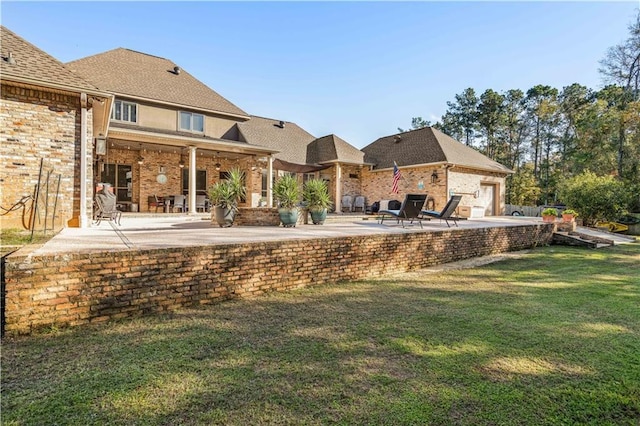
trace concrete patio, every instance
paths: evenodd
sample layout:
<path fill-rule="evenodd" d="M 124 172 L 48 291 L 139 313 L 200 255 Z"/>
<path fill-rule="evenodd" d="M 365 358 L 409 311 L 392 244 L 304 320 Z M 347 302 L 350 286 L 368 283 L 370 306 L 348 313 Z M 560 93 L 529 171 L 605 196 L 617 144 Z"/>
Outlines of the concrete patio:
<path fill-rule="evenodd" d="M 33 255 L 52 255 L 64 253 L 72 253 L 150 249 L 257 242 L 358 236 L 382 234 L 397 234 L 423 232 L 435 232 L 456 229 L 454 225 L 448 228 L 446 223 L 437 219 L 423 222 L 423 230 L 418 223 L 409 224 L 405 221 L 405 229 L 393 220 L 385 220 L 384 224 L 379 224 L 376 216 L 340 215 L 331 215 L 323 225 L 300 224 L 293 228 L 266 226 L 234 226 L 230 228 L 221 228 L 211 223 L 209 213 L 192 216 L 184 215 L 150 215 L 124 215 L 119 226 L 106 221 L 87 229 L 66 228 L 46 243 L 32 251 Z M 459 229 L 507 227 L 542 223 L 541 218 L 499 216 L 458 221 Z"/>

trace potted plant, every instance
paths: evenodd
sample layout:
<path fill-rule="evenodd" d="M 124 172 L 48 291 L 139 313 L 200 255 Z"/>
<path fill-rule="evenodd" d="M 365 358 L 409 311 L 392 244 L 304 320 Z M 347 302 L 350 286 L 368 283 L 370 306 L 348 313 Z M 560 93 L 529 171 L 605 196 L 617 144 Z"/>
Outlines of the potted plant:
<path fill-rule="evenodd" d="M 577 218 L 578 214 L 575 210 L 571 209 L 567 209 L 562 212 L 563 223 L 564 222 L 573 222 L 576 216 Z"/>
<path fill-rule="evenodd" d="M 298 209 L 297 204 L 299 201 L 301 194 L 300 188 L 295 175 L 284 175 L 275 182 L 273 188 L 273 196 L 279 208 L 280 219 L 284 227 L 295 227 L 298 219 Z"/>
<path fill-rule="evenodd" d="M 306 204 L 311 216 L 313 224 L 323 224 L 326 219 L 328 209 L 332 205 L 326 182 L 320 179 L 312 179 L 307 181 L 304 187 L 303 194 L 303 200 Z"/>
<path fill-rule="evenodd" d="M 558 214 L 557 209 L 549 207 L 544 209 L 541 214 L 544 222 L 548 222 L 553 223 L 555 220 Z"/>
<path fill-rule="evenodd" d="M 238 209 L 238 202 L 246 196 L 246 189 L 244 185 L 244 181 L 245 173 L 238 168 L 233 168 L 228 173 L 227 179 L 217 182 L 209 188 L 208 194 L 211 202 L 214 207 L 212 221 L 215 220 L 220 227 L 228 227 L 232 226 Z"/>

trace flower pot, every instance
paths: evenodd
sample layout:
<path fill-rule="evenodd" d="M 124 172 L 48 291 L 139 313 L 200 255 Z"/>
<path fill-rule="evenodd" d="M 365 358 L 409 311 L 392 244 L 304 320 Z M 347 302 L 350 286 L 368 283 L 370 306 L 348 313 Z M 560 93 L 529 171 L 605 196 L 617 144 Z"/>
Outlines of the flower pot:
<path fill-rule="evenodd" d="M 310 210 L 311 217 L 313 224 L 318 225 L 318 224 L 322 225 L 326 219 L 327 215 L 327 209 L 324 209 L 320 210 Z"/>
<path fill-rule="evenodd" d="M 217 224 L 221 227 L 232 227 L 235 217 L 235 209 L 231 208 L 224 208 L 219 206 L 215 206 L 212 221 L 215 220 Z"/>
<path fill-rule="evenodd" d="M 299 213 L 297 208 L 287 209 L 285 208 L 281 208 L 277 211 L 279 212 L 280 220 L 284 227 L 295 227 L 297 223 Z"/>
<path fill-rule="evenodd" d="M 542 218 L 543 218 L 543 222 L 552 223 L 554 223 L 556 218 L 556 216 L 552 215 L 543 215 Z"/>
<path fill-rule="evenodd" d="M 575 215 L 569 214 L 562 214 L 563 223 L 564 222 L 573 222 L 575 217 Z"/>

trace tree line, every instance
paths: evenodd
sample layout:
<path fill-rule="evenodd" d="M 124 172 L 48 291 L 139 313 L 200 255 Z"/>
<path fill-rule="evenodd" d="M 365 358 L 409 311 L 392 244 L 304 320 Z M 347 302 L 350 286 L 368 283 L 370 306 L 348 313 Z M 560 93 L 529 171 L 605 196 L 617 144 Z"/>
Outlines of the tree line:
<path fill-rule="evenodd" d="M 607 85 L 597 90 L 575 83 L 560 89 L 540 84 L 527 90 L 513 89 L 502 92 L 488 89 L 479 95 L 473 88 L 468 88 L 447 103 L 447 111 L 433 126 L 461 142 L 477 149 L 490 158 L 516 171 L 508 180 L 507 203 L 525 205 L 558 203 L 558 189 L 562 181 L 588 171 L 604 176 L 609 175 L 626 183 L 636 195 L 640 192 L 640 11 L 634 22 L 629 25 L 629 36 L 623 43 L 609 48 L 599 70 Z M 433 125 L 421 117 L 413 117 L 412 129 Z"/>

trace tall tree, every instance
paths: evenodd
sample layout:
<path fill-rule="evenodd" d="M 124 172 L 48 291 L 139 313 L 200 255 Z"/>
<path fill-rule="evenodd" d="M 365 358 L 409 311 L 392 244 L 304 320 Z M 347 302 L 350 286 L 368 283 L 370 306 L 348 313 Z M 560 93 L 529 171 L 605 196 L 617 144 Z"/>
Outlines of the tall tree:
<path fill-rule="evenodd" d="M 601 66 L 599 70 L 607 81 L 620 86 L 624 89 L 625 93 L 616 103 L 616 107 L 620 113 L 617 141 L 617 173 L 620 178 L 625 178 L 626 148 L 626 138 L 629 124 L 625 112 L 629 102 L 640 101 L 640 10 L 635 20 L 636 21 L 629 25 L 629 37 L 624 42 L 609 49 L 606 56 L 601 62 Z"/>
<path fill-rule="evenodd" d="M 523 143 L 527 133 L 527 128 L 524 116 L 525 105 L 524 100 L 524 93 L 518 89 L 512 89 L 507 91 L 504 97 L 504 122 L 500 129 L 500 138 L 503 144 L 505 153 L 503 161 L 498 161 L 510 168 L 514 170 L 518 170 L 521 164 L 523 153 Z"/>
<path fill-rule="evenodd" d="M 604 59 L 600 61 L 601 67 L 599 70 L 607 82 L 619 85 L 632 93 L 632 99 L 636 101 L 640 99 L 640 10 L 635 20 L 629 26 L 629 37 L 622 43 L 609 48 Z"/>
<path fill-rule="evenodd" d="M 412 120 L 412 126 L 410 130 L 416 130 L 422 128 L 432 126 L 431 121 L 427 120 L 425 120 L 421 117 L 413 117 Z M 399 127 L 397 128 L 399 132 L 404 132 L 407 131 Z"/>
<path fill-rule="evenodd" d="M 527 91 L 526 101 L 527 105 L 527 114 L 532 127 L 533 145 L 534 176 L 540 179 L 541 171 L 541 162 L 543 155 L 544 147 L 548 142 L 544 140 L 550 136 L 549 127 L 553 121 L 556 110 L 556 103 L 558 90 L 546 85 L 537 85 Z"/>
<path fill-rule="evenodd" d="M 479 100 L 478 99 L 473 88 L 467 88 L 460 94 L 455 95 L 455 102 L 447 102 L 448 110 L 452 118 L 456 121 L 458 126 L 463 130 L 465 142 L 466 146 L 472 146 L 474 141 L 476 126 L 477 128 L 477 108 Z"/>
<path fill-rule="evenodd" d="M 585 86 L 575 83 L 574 84 L 564 87 L 559 96 L 559 107 L 561 115 L 559 134 L 560 154 L 560 167 L 564 173 L 568 173 L 572 168 L 571 160 L 576 153 L 581 135 L 579 124 L 584 116 L 586 109 L 593 101 L 593 93 Z"/>
<path fill-rule="evenodd" d="M 500 124 L 504 121 L 503 108 L 504 96 L 491 89 L 487 89 L 480 97 L 480 101 L 477 108 L 477 122 L 485 141 L 483 149 L 485 154 L 490 158 L 498 160 L 502 153 L 498 146 L 496 137 Z"/>

